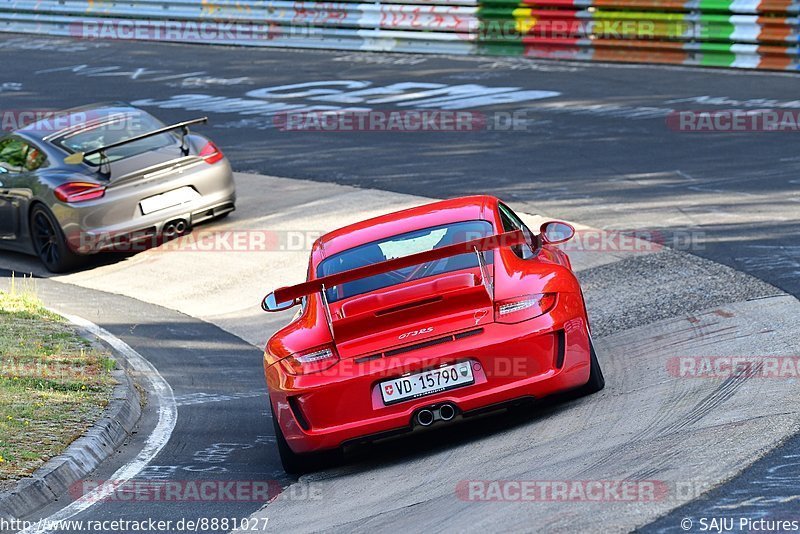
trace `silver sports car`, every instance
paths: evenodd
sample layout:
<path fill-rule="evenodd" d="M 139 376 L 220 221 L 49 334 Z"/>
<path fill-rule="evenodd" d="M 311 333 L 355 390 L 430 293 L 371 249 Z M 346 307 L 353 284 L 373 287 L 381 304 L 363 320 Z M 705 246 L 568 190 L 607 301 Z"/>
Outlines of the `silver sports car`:
<path fill-rule="evenodd" d="M 75 108 L 43 118 L 0 138 L 0 248 L 38 255 L 48 270 L 60 273 L 75 268 L 81 257 L 104 250 L 129 250 L 138 244 L 156 242 L 186 233 L 196 224 L 227 215 L 235 209 L 235 189 L 230 164 L 216 145 L 205 137 L 189 132 L 189 126 L 205 122 L 205 117 L 167 126 L 141 109 L 119 103 Z"/>

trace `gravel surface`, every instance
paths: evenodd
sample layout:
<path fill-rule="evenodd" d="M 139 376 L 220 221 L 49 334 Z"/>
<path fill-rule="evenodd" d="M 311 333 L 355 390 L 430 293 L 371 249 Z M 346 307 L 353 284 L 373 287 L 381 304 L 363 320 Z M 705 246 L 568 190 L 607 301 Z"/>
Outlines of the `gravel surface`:
<path fill-rule="evenodd" d="M 660 253 L 643 255 L 579 272 L 592 324 L 593 335 L 601 337 L 623 330 L 719 305 L 781 294 L 780 290 L 762 281 L 730 268 L 686 253 L 666 249 Z"/>

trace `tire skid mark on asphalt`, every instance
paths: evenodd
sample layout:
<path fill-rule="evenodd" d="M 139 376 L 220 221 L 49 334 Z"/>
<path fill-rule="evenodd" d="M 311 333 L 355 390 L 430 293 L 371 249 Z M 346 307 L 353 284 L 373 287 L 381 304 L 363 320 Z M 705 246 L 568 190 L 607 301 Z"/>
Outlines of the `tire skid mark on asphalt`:
<path fill-rule="evenodd" d="M 615 449 L 610 449 L 608 453 L 593 461 L 576 474 L 576 478 L 595 476 L 605 468 L 609 468 L 620 460 L 627 453 L 636 453 L 642 442 L 651 440 L 664 434 L 653 432 L 650 436 L 644 435 L 631 438 L 626 443 Z M 662 472 L 670 466 L 670 461 L 679 459 L 683 451 L 676 451 L 666 452 L 662 450 L 655 454 L 651 453 L 649 457 L 635 464 L 645 466 L 629 474 L 624 478 L 634 480 L 645 480 L 643 473 L 652 470 L 656 472 Z"/>
<path fill-rule="evenodd" d="M 736 335 L 728 338 L 723 334 L 740 331 L 736 325 L 722 326 L 723 321 L 721 318 L 731 318 L 736 315 L 723 316 L 717 313 L 719 309 L 708 312 L 694 315 L 687 318 L 680 318 L 672 321 L 678 322 L 687 321 L 689 326 L 685 328 L 681 328 L 662 334 L 654 335 L 637 347 L 644 352 L 659 348 L 669 347 L 673 348 L 689 344 L 694 346 L 698 339 L 714 338 L 714 342 L 724 339 L 735 339 Z"/>
<path fill-rule="evenodd" d="M 631 441 L 639 441 L 651 437 L 660 433 L 659 430 L 663 425 L 667 423 L 673 414 L 679 411 L 683 411 L 685 407 L 692 403 L 692 393 L 689 389 L 675 387 L 678 393 L 667 397 L 667 402 L 662 405 L 662 409 L 656 412 L 656 417 L 652 419 L 650 423 L 639 432 L 632 437 Z M 672 381 L 677 386 L 681 385 L 676 381 Z"/>
<path fill-rule="evenodd" d="M 674 422 L 664 429 L 661 433 L 663 435 L 679 431 L 698 422 L 722 404 L 728 400 L 750 379 L 758 374 L 763 367 L 763 363 L 759 363 L 753 370 L 740 371 L 732 376 L 727 378 L 712 392 L 700 401 L 687 413 L 680 419 Z"/>
<path fill-rule="evenodd" d="M 740 336 L 730 336 L 725 334 L 737 332 L 737 328 L 732 326 L 730 327 L 725 327 L 715 330 L 708 330 L 700 328 L 694 329 L 695 333 L 692 337 L 669 340 L 670 336 L 666 336 L 657 340 L 652 340 L 641 347 L 648 351 L 658 347 L 676 349 L 686 346 L 697 347 L 697 339 L 704 338 L 708 338 L 712 344 L 722 340 L 728 340 L 736 338 Z"/>
<path fill-rule="evenodd" d="M 694 400 L 697 393 L 687 382 L 670 377 L 667 381 L 671 392 L 658 410 L 648 412 L 655 415 L 648 424 L 633 434 L 625 445 L 591 462 L 578 473 L 578 477 L 590 475 L 597 470 L 617 463 L 625 450 L 634 450 L 643 442 L 663 437 L 683 430 L 698 422 L 736 394 L 748 378 L 758 375 L 759 368 L 749 370 L 749 375 L 735 375 L 724 380 L 711 392 L 698 401 Z M 655 353 L 685 348 L 694 352 L 700 347 L 752 336 L 740 334 L 741 329 L 734 325 L 725 325 L 726 320 L 735 319 L 737 314 L 717 307 L 688 317 L 664 321 L 668 325 L 675 325 L 687 320 L 689 327 L 682 327 L 663 333 L 653 333 L 648 339 L 640 340 L 628 349 L 627 356 L 636 359 L 635 364 L 646 361 Z M 660 451 L 641 463 L 648 467 L 629 475 L 634 478 L 650 471 L 660 472 L 667 468 L 674 455 Z M 615 370 L 608 369 L 608 375 Z M 683 414 L 676 420 L 676 414 Z"/>
<path fill-rule="evenodd" d="M 736 335 L 734 336 L 717 336 L 714 338 L 709 339 L 701 343 L 699 343 L 694 347 L 699 348 L 713 346 L 720 341 L 731 341 L 739 339 L 746 339 L 752 337 L 752 335 Z M 768 330 L 760 332 L 765 333 L 771 332 Z"/>
<path fill-rule="evenodd" d="M 129 462 L 118 469 L 110 479 L 123 484 L 138 475 L 162 450 L 169 441 L 177 422 L 178 413 L 171 385 L 161 375 L 154 365 L 123 341 L 99 326 L 81 317 L 50 310 L 107 343 L 124 357 L 134 376 L 150 383 L 147 392 L 158 402 L 158 420 L 156 426 L 147 438 L 141 451 Z M 54 522 L 69 519 L 109 497 L 115 490 L 115 484 L 101 486 L 87 493 L 63 508 L 22 531 L 18 534 L 42 534 L 46 532 L 45 526 Z"/>
<path fill-rule="evenodd" d="M 651 480 L 655 478 L 655 476 L 668 470 L 670 464 L 676 461 L 680 461 L 683 455 L 681 450 L 671 450 L 666 453 L 658 455 L 655 463 L 652 463 L 630 474 L 628 478 L 631 480 Z"/>

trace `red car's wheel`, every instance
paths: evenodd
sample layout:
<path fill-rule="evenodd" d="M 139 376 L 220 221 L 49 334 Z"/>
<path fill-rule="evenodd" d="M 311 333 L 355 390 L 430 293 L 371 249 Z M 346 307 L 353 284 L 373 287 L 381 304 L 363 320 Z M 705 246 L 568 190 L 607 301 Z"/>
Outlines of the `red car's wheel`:
<path fill-rule="evenodd" d="M 273 415 L 273 423 L 277 446 L 281 462 L 285 472 L 292 474 L 300 474 L 304 472 L 303 467 L 302 456 L 295 453 L 290 449 L 288 444 L 278 423 L 277 418 Z"/>
<path fill-rule="evenodd" d="M 591 338 L 590 339 L 590 376 L 588 382 L 577 391 L 580 396 L 592 394 L 601 391 L 605 386 L 605 380 Z"/>
<path fill-rule="evenodd" d="M 273 417 L 273 425 L 280 459 L 285 472 L 289 474 L 299 475 L 323 469 L 332 464 L 338 459 L 341 454 L 340 450 L 327 451 L 315 453 L 299 454 L 292 451 L 287 442 L 274 414 Z"/>

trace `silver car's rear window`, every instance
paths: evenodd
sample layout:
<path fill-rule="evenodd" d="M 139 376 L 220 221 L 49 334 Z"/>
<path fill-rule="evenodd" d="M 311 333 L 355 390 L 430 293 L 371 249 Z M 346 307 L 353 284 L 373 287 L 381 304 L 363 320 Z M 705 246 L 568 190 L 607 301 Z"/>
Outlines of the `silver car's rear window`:
<path fill-rule="evenodd" d="M 138 114 L 124 114 L 111 121 L 91 127 L 58 139 L 56 143 L 70 152 L 86 152 L 162 128 L 164 124 L 150 115 L 140 113 Z M 176 137 L 169 133 L 165 133 L 105 151 L 107 161 L 112 162 L 175 144 Z M 99 164 L 102 157 L 100 153 L 87 156 L 86 162 L 95 165 Z"/>

